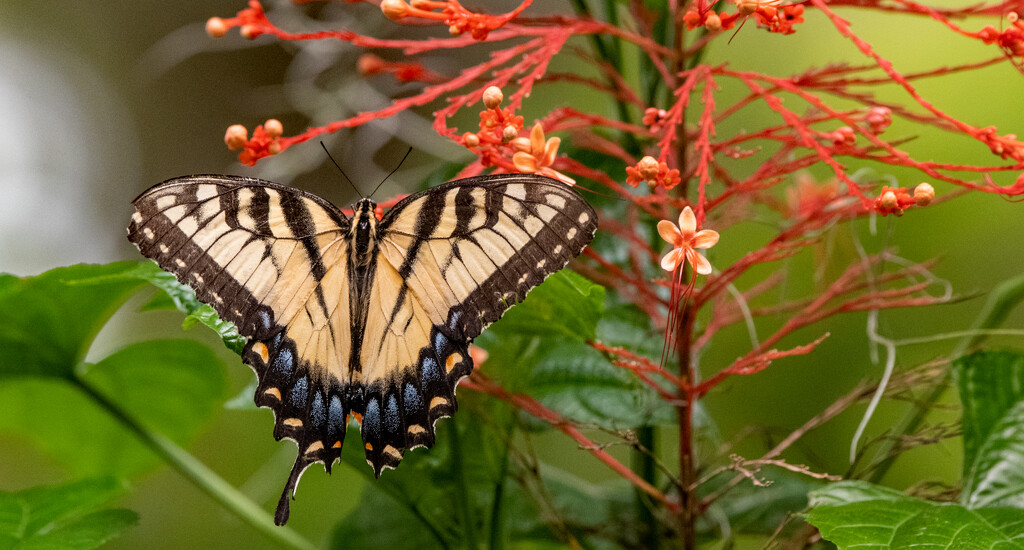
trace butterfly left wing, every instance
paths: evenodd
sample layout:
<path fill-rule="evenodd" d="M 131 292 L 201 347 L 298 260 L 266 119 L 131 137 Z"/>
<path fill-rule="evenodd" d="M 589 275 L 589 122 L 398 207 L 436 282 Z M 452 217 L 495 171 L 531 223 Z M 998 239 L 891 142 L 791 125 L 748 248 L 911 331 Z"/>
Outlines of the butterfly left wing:
<path fill-rule="evenodd" d="M 243 361 L 254 369 L 259 382 L 254 399 L 258 406 L 271 408 L 275 414 L 274 438 L 295 440 L 300 449 L 275 517 L 280 525 L 288 518 L 288 499 L 304 469 L 314 462 L 324 462 L 327 469 L 340 456 L 347 416 L 354 402 L 348 368 L 351 343 L 347 239 L 350 222 L 332 204 L 309 193 L 261 180 L 221 175 L 201 175 L 176 178 L 149 189 L 132 202 L 136 208 L 129 230 L 129 239 L 148 257 L 195 289 L 198 299 L 212 306 L 222 318 L 233 322 L 247 341 L 242 354 Z"/>
<path fill-rule="evenodd" d="M 433 445 L 435 420 L 453 414 L 456 408 L 454 392 L 458 381 L 471 372 L 473 364 L 468 350 L 469 342 L 549 275 L 561 269 L 591 241 L 597 226 L 596 213 L 579 194 L 562 182 L 533 174 L 500 174 L 454 181 L 409 197 L 390 209 L 378 226 L 378 252 L 369 302 L 376 309 L 369 314 L 363 335 L 360 363 L 364 366 L 363 383 L 366 388 L 362 432 L 367 458 L 377 474 L 398 464 L 407 448 Z"/>

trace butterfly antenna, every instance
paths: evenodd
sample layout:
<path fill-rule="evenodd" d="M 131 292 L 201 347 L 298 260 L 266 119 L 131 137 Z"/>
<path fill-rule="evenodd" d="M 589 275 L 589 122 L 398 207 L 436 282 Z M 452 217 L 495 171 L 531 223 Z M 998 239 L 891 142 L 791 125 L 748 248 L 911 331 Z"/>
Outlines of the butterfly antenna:
<path fill-rule="evenodd" d="M 406 153 L 398 164 L 377 186 L 370 195 L 371 198 L 384 182 L 388 179 L 401 167 L 404 162 L 412 152 L 412 147 L 409 147 Z"/>
<path fill-rule="evenodd" d="M 337 162 L 333 157 L 322 141 L 320 141 L 320 144 L 331 161 L 336 167 L 343 176 L 350 184 L 359 196 L 363 199 L 363 197 L 359 190 Z"/>

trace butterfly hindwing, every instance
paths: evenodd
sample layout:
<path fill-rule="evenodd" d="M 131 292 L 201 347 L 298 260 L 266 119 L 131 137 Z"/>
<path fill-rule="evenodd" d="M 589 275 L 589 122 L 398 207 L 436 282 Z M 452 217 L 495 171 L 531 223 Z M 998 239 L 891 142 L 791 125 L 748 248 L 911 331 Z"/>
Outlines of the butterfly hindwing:
<path fill-rule="evenodd" d="M 405 198 L 377 222 L 372 201 L 360 200 L 352 220 L 326 201 L 308 193 L 257 179 L 215 175 L 181 177 L 157 185 L 137 198 L 128 237 L 144 254 L 196 290 L 197 297 L 233 323 L 248 340 L 241 357 L 258 375 L 255 403 L 275 411 L 274 437 L 295 440 L 300 450 L 277 509 L 276 521 L 282 525 L 288 518 L 288 502 L 305 468 L 320 461 L 328 468 L 340 455 L 350 414 L 360 420 L 365 455 L 375 472 L 398 465 L 407 449 L 434 445 L 434 422 L 456 412 L 455 387 L 473 368 L 469 342 L 544 279 L 581 252 L 593 237 L 597 222 L 593 209 L 573 190 L 557 180 L 530 174 L 501 174 L 454 181 Z"/>

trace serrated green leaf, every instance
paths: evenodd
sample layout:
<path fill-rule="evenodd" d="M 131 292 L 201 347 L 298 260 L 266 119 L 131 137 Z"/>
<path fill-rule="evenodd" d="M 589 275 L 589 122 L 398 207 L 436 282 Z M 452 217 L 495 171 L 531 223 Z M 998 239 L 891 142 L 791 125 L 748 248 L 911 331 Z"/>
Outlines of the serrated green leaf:
<path fill-rule="evenodd" d="M 522 303 L 510 309 L 499 322 L 495 323 L 488 331 L 492 333 L 557 337 L 585 340 L 592 340 L 595 336 L 595 330 L 603 312 L 605 295 L 604 288 L 569 270 L 562 270 L 552 275 L 532 291 Z"/>
<path fill-rule="evenodd" d="M 513 378 L 502 380 L 509 389 L 526 393 L 538 399 L 542 404 L 559 412 L 566 417 L 585 424 L 591 424 L 610 429 L 623 429 L 638 426 L 673 422 L 675 411 L 651 389 L 645 385 L 630 372 L 612 364 L 598 351 L 582 342 L 567 342 L 552 346 L 536 363 L 520 383 Z"/>
<path fill-rule="evenodd" d="M 138 265 L 134 275 L 145 280 L 162 291 L 141 308 L 145 311 L 155 309 L 169 309 L 169 305 L 186 314 L 183 326 L 186 330 L 199 323 L 215 331 L 221 338 L 227 348 L 238 354 L 242 353 L 246 339 L 239 334 L 234 324 L 219 317 L 212 307 L 199 301 L 192 288 L 177 281 L 174 275 L 163 271 L 153 262 L 145 262 Z"/>
<path fill-rule="evenodd" d="M 226 392 L 226 376 L 224 363 L 207 347 L 197 342 L 185 340 L 154 340 L 128 346 L 87 369 L 81 376 L 85 383 L 120 405 L 143 425 L 179 443 L 188 442 L 219 409 Z M 24 378 L 3 385 L 0 389 L 0 431 L 15 433 L 34 441 L 74 472 L 85 475 L 130 475 L 155 466 L 158 459 L 103 408 L 99 407 L 75 381 Z"/>
<path fill-rule="evenodd" d="M 1024 521 L 1019 510 L 1004 508 L 982 508 L 971 510 L 958 505 L 932 502 L 906 496 L 894 491 L 864 482 L 850 481 L 833 484 L 811 493 L 811 509 L 805 516 L 808 522 L 818 528 L 823 537 L 841 549 L 852 548 L 863 550 L 895 548 L 976 549 L 1018 549 L 1024 547 Z"/>
<path fill-rule="evenodd" d="M 240 335 L 236 327 L 232 322 L 221 319 L 211 306 L 203 304 L 188 315 L 183 322 L 183 326 L 186 330 L 194 326 L 197 322 L 213 330 L 220 336 L 226 347 L 237 354 L 241 355 L 246 342 L 246 338 Z"/>
<path fill-rule="evenodd" d="M 134 512 L 119 509 L 95 511 L 124 491 L 123 483 L 111 478 L 99 478 L 79 481 L 59 486 L 36 487 L 15 493 L 0 492 L 0 546 L 14 550 L 41 550 L 45 549 L 62 550 L 85 550 L 96 548 L 119 535 L 124 531 L 138 522 L 138 516 Z"/>
<path fill-rule="evenodd" d="M 958 359 L 954 364 L 954 371 L 963 405 L 964 473 L 965 486 L 961 496 L 961 503 L 970 508 L 1005 506 L 1024 508 L 1024 355 L 1007 351 L 979 352 Z"/>
<path fill-rule="evenodd" d="M 130 261 L 103 265 L 83 264 L 55 269 L 36 276 L 21 278 L 4 277 L 0 305 L 0 377 L 42 377 L 71 378 L 74 368 L 84 356 L 94 336 L 113 313 L 142 282 L 133 274 L 138 264 Z"/>

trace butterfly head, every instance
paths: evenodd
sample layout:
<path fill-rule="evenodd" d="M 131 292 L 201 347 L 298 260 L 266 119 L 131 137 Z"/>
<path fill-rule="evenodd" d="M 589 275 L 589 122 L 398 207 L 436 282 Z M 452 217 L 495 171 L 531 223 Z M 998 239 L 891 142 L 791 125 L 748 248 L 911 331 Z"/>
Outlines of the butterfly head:
<path fill-rule="evenodd" d="M 365 265 L 369 263 L 374 249 L 377 220 L 375 214 L 376 204 L 370 199 L 363 198 L 353 206 L 353 217 L 350 235 L 354 252 L 353 258 L 357 265 Z"/>

